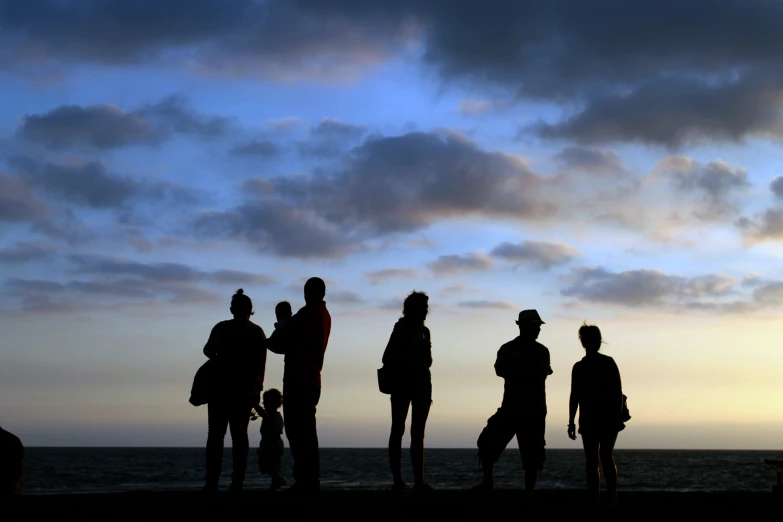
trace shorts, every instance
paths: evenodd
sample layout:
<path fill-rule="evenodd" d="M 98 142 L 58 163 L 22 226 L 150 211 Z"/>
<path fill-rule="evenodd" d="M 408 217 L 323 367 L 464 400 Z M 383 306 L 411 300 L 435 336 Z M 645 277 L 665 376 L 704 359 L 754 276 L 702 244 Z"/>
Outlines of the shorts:
<path fill-rule="evenodd" d="M 394 400 L 407 400 L 415 404 L 419 403 L 428 404 L 432 404 L 432 385 L 428 373 L 424 379 L 423 377 L 402 379 L 394 391 L 391 395 Z"/>
<path fill-rule="evenodd" d="M 489 461 L 496 463 L 510 441 L 516 435 L 524 470 L 542 471 L 546 458 L 545 449 L 545 415 L 511 415 L 499 409 L 496 414 L 489 418 L 486 426 L 477 440 L 479 458 L 482 462 Z"/>

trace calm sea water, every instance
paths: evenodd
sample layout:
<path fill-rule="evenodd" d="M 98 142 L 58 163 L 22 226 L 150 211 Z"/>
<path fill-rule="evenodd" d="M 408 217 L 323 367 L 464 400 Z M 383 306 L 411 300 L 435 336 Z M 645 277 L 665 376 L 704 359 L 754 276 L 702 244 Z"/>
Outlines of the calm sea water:
<path fill-rule="evenodd" d="M 43 494 L 185 489 L 202 487 L 204 474 L 204 450 L 199 448 L 36 448 L 26 448 L 25 494 Z M 622 490 L 717 491 L 740 490 L 770 491 L 775 474 L 762 463 L 764 457 L 783 458 L 783 451 L 673 451 L 617 450 L 616 457 Z M 383 489 L 391 486 L 385 449 L 322 449 L 322 487 L 332 489 Z M 464 489 L 479 482 L 481 475 L 475 450 L 429 449 L 426 454 L 426 478 L 433 486 L 440 489 Z M 555 450 L 547 451 L 547 460 L 540 488 L 584 488 L 583 454 L 578 450 Z M 495 470 L 499 488 L 523 488 L 523 475 L 517 450 L 509 449 L 503 455 Z M 253 448 L 251 449 L 246 487 L 266 488 L 270 481 L 259 474 Z M 230 483 L 231 456 L 227 448 L 221 485 Z M 290 480 L 291 454 L 285 453 L 283 475 Z M 402 471 L 412 483 L 409 461 L 405 450 Z"/>

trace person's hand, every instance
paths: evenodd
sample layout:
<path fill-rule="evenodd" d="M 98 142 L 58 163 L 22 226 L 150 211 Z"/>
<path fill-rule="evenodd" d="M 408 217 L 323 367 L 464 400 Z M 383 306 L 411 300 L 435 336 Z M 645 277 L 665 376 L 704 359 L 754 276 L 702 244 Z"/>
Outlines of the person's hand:
<path fill-rule="evenodd" d="M 258 415 L 259 416 L 263 418 L 267 418 L 267 414 L 263 407 L 262 408 L 259 404 L 253 408 Z"/>
<path fill-rule="evenodd" d="M 575 425 L 572 423 L 568 425 L 568 435 L 571 440 L 576 440 L 576 430 Z"/>

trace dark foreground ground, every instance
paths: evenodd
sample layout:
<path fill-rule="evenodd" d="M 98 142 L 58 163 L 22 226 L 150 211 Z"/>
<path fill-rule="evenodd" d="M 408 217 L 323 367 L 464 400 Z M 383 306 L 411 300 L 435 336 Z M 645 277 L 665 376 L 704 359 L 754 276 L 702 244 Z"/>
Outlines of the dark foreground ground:
<path fill-rule="evenodd" d="M 317 497 L 289 497 L 282 493 L 271 494 L 252 490 L 235 497 L 222 492 L 211 498 L 202 496 L 199 492 L 136 492 L 132 493 L 34 496 L 22 496 L 7 500 L 0 500 L 0 521 L 28 520 L 63 521 L 77 520 L 126 521 L 245 521 L 362 521 L 373 522 L 411 520 L 419 522 L 502 520 L 574 520 L 580 522 L 588 518 L 620 520 L 783 520 L 775 510 L 775 499 L 771 493 L 698 493 L 626 492 L 621 494 L 619 509 L 613 513 L 602 510 L 587 518 L 584 507 L 585 492 L 569 490 L 537 490 L 534 502 L 527 506 L 520 491 L 497 491 L 488 496 L 459 491 L 438 491 L 423 495 L 404 494 L 400 495 L 378 491 L 324 491 Z"/>

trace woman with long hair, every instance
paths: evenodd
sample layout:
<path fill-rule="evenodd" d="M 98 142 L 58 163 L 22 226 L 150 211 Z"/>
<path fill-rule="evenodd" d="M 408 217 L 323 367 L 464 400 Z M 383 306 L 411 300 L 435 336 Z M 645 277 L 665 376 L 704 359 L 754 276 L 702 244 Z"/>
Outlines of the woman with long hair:
<path fill-rule="evenodd" d="M 586 473 L 589 496 L 593 504 L 598 504 L 600 497 L 599 480 L 600 482 L 599 460 L 603 468 L 611 505 L 615 506 L 617 501 L 618 472 L 613 457 L 613 452 L 618 433 L 624 426 L 622 420 L 623 394 L 620 373 L 615 361 L 610 357 L 599 353 L 602 342 L 602 336 L 598 326 L 585 324 L 579 328 L 579 338 L 585 350 L 585 356 L 573 366 L 570 392 L 568 436 L 576 441 L 576 427 L 573 422 L 578 408 L 579 411 L 579 424 L 578 433 L 581 434 L 586 461 Z"/>
<path fill-rule="evenodd" d="M 401 474 L 401 446 L 409 409 L 412 405 L 411 436 L 410 452 L 414 477 L 414 491 L 427 491 L 432 489 L 424 480 L 424 442 L 425 428 L 432 401 L 432 390 L 430 369 L 432 362 L 430 330 L 424 325 L 428 312 L 428 297 L 425 293 L 414 291 L 404 300 L 403 315 L 396 323 L 384 353 L 382 363 L 394 372 L 395 384 L 391 396 L 392 423 L 388 449 L 390 467 L 393 477 L 393 491 L 403 491 L 407 488 Z"/>
<path fill-rule="evenodd" d="M 252 408 L 259 403 L 259 396 L 263 387 L 266 359 L 266 337 L 262 328 L 249 320 L 254 311 L 251 299 L 240 288 L 232 297 L 230 309 L 233 319 L 222 321 L 213 327 L 203 353 L 213 361 L 209 376 L 208 409 L 208 434 L 206 450 L 206 483 L 203 490 L 210 493 L 217 491 L 222 467 L 224 440 L 227 428 L 230 428 L 232 443 L 233 473 L 229 491 L 236 494 L 242 490 L 248 457 L 249 444 L 247 431 Z"/>

